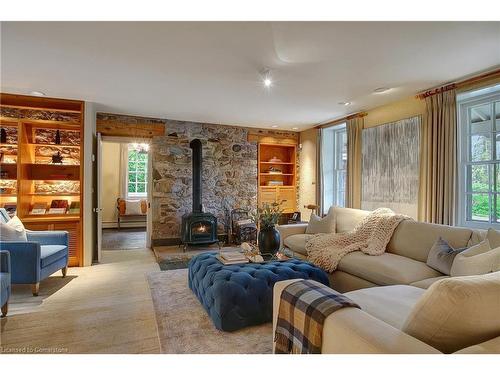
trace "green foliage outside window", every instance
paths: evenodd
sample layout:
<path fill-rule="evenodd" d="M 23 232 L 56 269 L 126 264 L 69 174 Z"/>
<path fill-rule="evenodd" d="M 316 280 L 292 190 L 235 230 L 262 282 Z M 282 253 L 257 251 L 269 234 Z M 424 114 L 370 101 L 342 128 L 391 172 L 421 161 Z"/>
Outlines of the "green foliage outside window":
<path fill-rule="evenodd" d="M 142 153 L 138 151 L 133 149 L 129 149 L 128 156 L 128 193 L 132 195 L 136 194 L 141 195 L 146 195 L 147 189 L 147 175 L 148 153 Z"/>
<path fill-rule="evenodd" d="M 491 210 L 490 205 L 494 207 L 497 218 L 500 218 L 500 195 L 496 194 L 491 194 L 491 203 L 490 200 L 490 173 L 492 173 L 491 180 L 492 183 L 491 190 L 495 191 L 500 193 L 500 164 L 496 164 L 491 167 L 487 164 L 470 165 L 470 173 L 471 179 L 469 188 L 472 193 L 476 193 L 471 195 L 471 210 L 472 218 L 488 221 Z M 470 137 L 471 147 L 471 155 L 470 156 L 472 161 L 487 161 L 492 160 L 491 140 L 489 135 L 473 135 Z M 497 153 L 500 151 L 500 139 L 495 139 L 499 143 L 496 145 Z"/>

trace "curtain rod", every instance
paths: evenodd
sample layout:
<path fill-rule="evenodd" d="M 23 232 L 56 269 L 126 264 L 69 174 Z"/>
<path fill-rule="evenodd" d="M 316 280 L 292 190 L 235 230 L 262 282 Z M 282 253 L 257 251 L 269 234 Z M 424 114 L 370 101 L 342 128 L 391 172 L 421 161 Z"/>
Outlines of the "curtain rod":
<path fill-rule="evenodd" d="M 358 113 L 351 114 L 347 116 L 321 124 L 315 126 L 314 128 L 317 129 L 332 126 L 338 124 L 339 124 L 348 120 L 360 117 L 365 117 L 367 114 L 367 112 L 356 112 Z"/>
<path fill-rule="evenodd" d="M 425 99 L 427 97 L 440 93 L 454 89 L 464 87 L 483 80 L 496 77 L 496 76 L 500 77 L 500 68 L 492 71 L 477 75 L 464 80 L 448 84 L 443 86 L 428 90 L 424 92 L 417 94 L 417 98 L 421 99 Z"/>

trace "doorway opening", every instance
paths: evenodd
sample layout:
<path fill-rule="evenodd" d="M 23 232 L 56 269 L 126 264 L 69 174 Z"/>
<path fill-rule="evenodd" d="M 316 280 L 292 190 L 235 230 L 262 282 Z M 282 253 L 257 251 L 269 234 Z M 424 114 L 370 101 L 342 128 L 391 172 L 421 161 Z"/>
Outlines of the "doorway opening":
<path fill-rule="evenodd" d="M 149 224 L 150 207 L 149 203 L 150 165 L 149 143 L 135 140 L 127 137 L 101 137 L 98 133 L 98 166 L 97 177 L 98 181 L 97 188 L 98 206 L 97 210 L 98 232 L 98 260 L 101 256 L 101 251 L 124 250 L 143 249 L 149 247 Z"/>

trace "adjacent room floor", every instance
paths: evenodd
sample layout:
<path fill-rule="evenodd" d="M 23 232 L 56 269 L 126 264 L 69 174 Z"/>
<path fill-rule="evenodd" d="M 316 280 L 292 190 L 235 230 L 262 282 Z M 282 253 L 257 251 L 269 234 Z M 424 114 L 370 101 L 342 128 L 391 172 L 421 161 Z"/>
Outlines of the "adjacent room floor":
<path fill-rule="evenodd" d="M 29 286 L 19 285 L 14 286 L 8 317 L 0 319 L 1 327 L 1 352 L 86 353 L 158 353 L 160 349 L 152 300 L 146 277 L 147 273 L 160 270 L 152 251 L 148 249 L 121 251 L 103 251 L 103 263 L 91 267 L 79 268 L 70 268 L 66 278 L 61 278 L 61 272 L 57 273 L 41 283 L 39 297 L 32 297 Z"/>
<path fill-rule="evenodd" d="M 102 229 L 102 250 L 117 250 L 140 249 L 145 248 L 146 244 L 146 228 L 123 228 L 119 230 L 114 228 L 108 229 Z"/>

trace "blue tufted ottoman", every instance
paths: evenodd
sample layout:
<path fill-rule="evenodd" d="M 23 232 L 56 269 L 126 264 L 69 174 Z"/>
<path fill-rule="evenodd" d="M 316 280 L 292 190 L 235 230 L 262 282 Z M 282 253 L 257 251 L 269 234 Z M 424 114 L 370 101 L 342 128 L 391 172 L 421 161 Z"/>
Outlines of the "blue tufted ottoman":
<path fill-rule="evenodd" d="M 284 261 L 275 261 L 263 264 L 252 263 L 237 265 L 222 265 L 215 257 L 218 253 L 204 253 L 192 258 L 188 266 L 188 280 L 190 289 L 194 292 L 218 329 L 225 331 L 234 331 L 245 327 L 272 321 L 272 303 L 273 287 L 276 282 L 295 278 L 312 279 L 329 286 L 329 281 L 326 272 L 309 263 L 295 259 Z"/>

